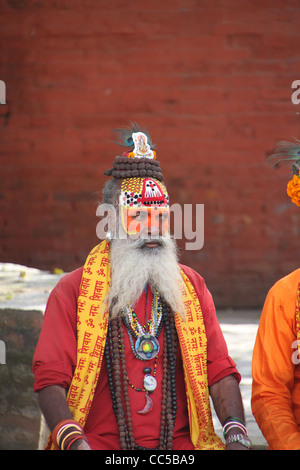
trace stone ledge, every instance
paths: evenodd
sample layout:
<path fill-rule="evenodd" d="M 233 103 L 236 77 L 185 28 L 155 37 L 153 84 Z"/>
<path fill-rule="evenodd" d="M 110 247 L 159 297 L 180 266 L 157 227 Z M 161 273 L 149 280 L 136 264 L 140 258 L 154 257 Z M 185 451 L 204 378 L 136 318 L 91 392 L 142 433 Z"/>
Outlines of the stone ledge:
<path fill-rule="evenodd" d="M 5 358 L 3 358 L 3 349 L 0 360 L 0 450 L 33 450 L 39 448 L 41 421 L 41 415 L 33 388 L 34 377 L 32 371 L 32 360 L 42 325 L 44 311 L 49 293 L 58 281 L 62 274 L 53 274 L 24 266 L 7 263 L 0 263 L 0 335 L 1 345 L 5 344 Z"/>
<path fill-rule="evenodd" d="M 6 363 L 0 365 L 0 436 L 1 434 L 0 447 L 1 450 L 8 450 L 17 449 L 22 450 L 37 449 L 40 426 L 40 413 L 36 397 L 33 391 L 32 359 L 42 324 L 43 318 L 41 311 L 26 311 L 11 309 L 0 309 L 0 325 L 1 337 L 5 344 L 6 348 Z"/>

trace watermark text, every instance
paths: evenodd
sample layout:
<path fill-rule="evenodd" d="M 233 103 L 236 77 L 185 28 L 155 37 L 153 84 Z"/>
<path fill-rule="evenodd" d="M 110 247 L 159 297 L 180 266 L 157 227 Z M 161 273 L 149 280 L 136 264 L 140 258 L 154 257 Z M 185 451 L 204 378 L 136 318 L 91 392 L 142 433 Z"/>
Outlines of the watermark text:
<path fill-rule="evenodd" d="M 143 212 L 136 208 L 134 213 L 124 219 L 124 210 L 119 210 L 119 207 L 109 204 L 100 204 L 97 208 L 96 215 L 101 219 L 98 223 L 96 229 L 96 234 L 99 239 L 105 239 L 109 232 L 109 239 L 124 239 L 129 238 L 134 239 L 151 237 L 151 230 L 143 230 L 145 227 L 158 230 L 159 224 L 163 227 L 163 236 L 167 238 L 171 237 L 178 240 L 185 239 L 185 250 L 199 250 L 203 248 L 204 244 L 204 204 L 174 204 L 169 206 L 167 215 L 161 212 L 159 207 L 154 207 L 147 211 L 147 215 Z M 169 217 L 166 225 L 165 217 Z M 167 227 L 167 232 L 164 228 Z"/>
<path fill-rule="evenodd" d="M 6 346 L 4 341 L 0 340 L 0 364 L 6 364 Z"/>
<path fill-rule="evenodd" d="M 6 103 L 6 86 L 4 81 L 0 80 L 0 104 L 5 105 Z"/>
<path fill-rule="evenodd" d="M 292 94 L 291 96 L 291 100 L 293 104 L 297 105 L 300 104 L 300 80 L 294 80 L 292 84 L 291 88 L 295 90 Z"/>

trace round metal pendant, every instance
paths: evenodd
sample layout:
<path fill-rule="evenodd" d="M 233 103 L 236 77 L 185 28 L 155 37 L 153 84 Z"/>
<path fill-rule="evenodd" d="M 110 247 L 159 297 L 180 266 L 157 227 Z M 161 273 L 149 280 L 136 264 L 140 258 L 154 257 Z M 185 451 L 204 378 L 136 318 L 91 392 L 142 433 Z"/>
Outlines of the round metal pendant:
<path fill-rule="evenodd" d="M 139 357 L 144 360 L 148 360 L 152 359 L 156 357 L 159 351 L 159 344 L 157 339 L 153 336 L 149 334 L 146 334 L 139 336 L 135 344 L 135 349 Z"/>
<path fill-rule="evenodd" d="M 156 389 L 157 385 L 157 382 L 154 376 L 150 375 L 145 375 L 144 380 L 144 387 L 148 392 L 152 392 Z"/>

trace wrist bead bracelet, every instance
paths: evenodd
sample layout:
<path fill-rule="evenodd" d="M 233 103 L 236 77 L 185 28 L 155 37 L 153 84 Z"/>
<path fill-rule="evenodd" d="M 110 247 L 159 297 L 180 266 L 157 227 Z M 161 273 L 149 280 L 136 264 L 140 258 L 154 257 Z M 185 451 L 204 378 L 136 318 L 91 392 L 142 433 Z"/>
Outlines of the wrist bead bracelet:
<path fill-rule="evenodd" d="M 235 428 L 240 429 L 245 435 L 249 435 L 248 434 L 244 421 L 239 418 L 235 418 L 230 416 L 225 421 L 223 425 L 223 435 L 226 440 L 226 435 L 229 431 L 231 429 Z"/>
<path fill-rule="evenodd" d="M 248 433 L 246 427 L 240 423 L 235 421 L 231 421 L 231 422 L 226 423 L 223 428 L 223 435 L 225 439 L 226 435 L 231 429 L 236 428 L 242 431 L 244 433 L 242 434 L 248 435 Z"/>
<path fill-rule="evenodd" d="M 86 440 L 82 427 L 75 420 L 71 419 L 66 419 L 68 420 L 63 420 L 56 425 L 52 433 L 52 441 L 54 445 L 57 450 L 68 450 L 74 441 L 80 438 Z"/>

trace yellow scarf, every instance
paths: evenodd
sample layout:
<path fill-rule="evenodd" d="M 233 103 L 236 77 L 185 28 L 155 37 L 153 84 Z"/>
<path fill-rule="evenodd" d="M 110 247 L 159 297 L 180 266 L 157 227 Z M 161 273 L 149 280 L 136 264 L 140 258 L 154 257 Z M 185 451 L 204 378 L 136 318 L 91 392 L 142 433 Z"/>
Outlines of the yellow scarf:
<path fill-rule="evenodd" d="M 109 291 L 110 281 L 110 270 L 109 245 L 108 241 L 103 241 L 92 250 L 85 263 L 78 297 L 77 318 L 77 364 L 67 397 L 69 407 L 75 420 L 84 428 L 92 402 L 96 386 L 101 377 L 99 375 L 103 358 L 108 322 L 108 311 L 104 301 Z M 201 309 L 197 295 L 188 277 L 181 271 L 184 282 L 184 301 L 186 309 L 186 317 L 184 321 L 180 315 L 175 314 L 175 322 L 181 348 L 187 396 L 191 438 L 195 449 L 224 449 L 224 445 L 219 437 L 215 434 L 212 421 L 207 381 L 206 339 L 205 328 Z"/>

